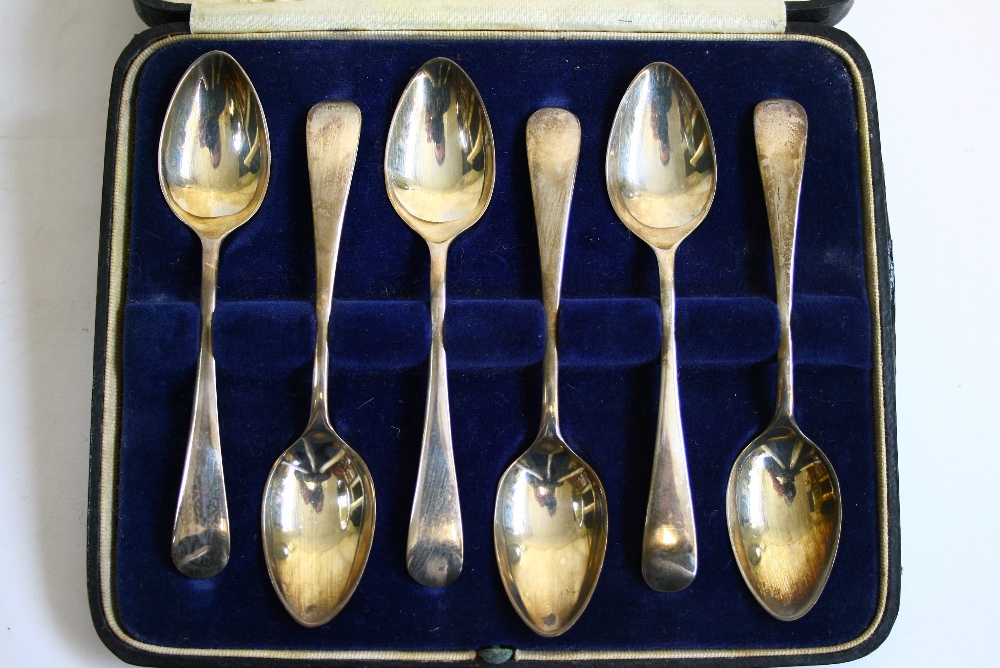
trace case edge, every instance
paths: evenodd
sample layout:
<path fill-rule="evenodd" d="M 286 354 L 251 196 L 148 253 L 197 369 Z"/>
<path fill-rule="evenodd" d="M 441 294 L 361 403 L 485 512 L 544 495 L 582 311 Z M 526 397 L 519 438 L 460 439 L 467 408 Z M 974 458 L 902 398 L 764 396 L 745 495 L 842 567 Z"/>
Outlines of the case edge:
<path fill-rule="evenodd" d="M 101 598 L 99 565 L 100 502 L 99 498 L 102 467 L 101 443 L 104 422 L 106 367 L 106 348 L 109 327 L 110 291 L 111 240 L 117 146 L 121 129 L 118 123 L 126 73 L 138 54 L 156 39 L 173 34 L 188 32 L 186 24 L 171 24 L 151 28 L 134 36 L 117 60 L 112 77 L 109 100 L 105 147 L 98 257 L 97 296 L 95 315 L 93 369 L 87 519 L 87 591 L 90 610 L 95 629 L 102 642 L 121 660 L 137 665 L 147 665 L 148 656 L 128 646 L 113 633 L 107 620 Z M 140 13 L 140 0 L 133 0 Z"/>

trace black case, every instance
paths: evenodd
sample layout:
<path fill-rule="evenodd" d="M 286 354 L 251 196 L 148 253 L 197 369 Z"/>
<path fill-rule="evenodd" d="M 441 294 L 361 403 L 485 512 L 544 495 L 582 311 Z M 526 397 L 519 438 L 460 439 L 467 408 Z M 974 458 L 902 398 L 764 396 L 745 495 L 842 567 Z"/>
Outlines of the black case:
<path fill-rule="evenodd" d="M 881 616 L 863 639 L 849 648 L 816 653 L 759 654 L 751 650 L 717 657 L 683 656 L 664 658 L 642 658 L 530 660 L 527 665 L 548 668 L 573 666 L 629 668 L 643 666 L 716 666 L 811 665 L 854 660 L 874 651 L 888 636 L 898 612 L 901 573 L 896 442 L 894 299 L 893 270 L 873 78 L 869 62 L 861 48 L 848 35 L 831 27 L 847 13 L 854 0 L 812 0 L 787 3 L 788 34 L 811 36 L 828 41 L 846 53 L 857 68 L 865 94 L 863 112 L 867 118 L 874 229 L 874 267 L 877 272 L 880 320 L 871 324 L 879 329 L 882 386 L 876 395 L 881 401 L 884 475 L 880 492 L 885 501 L 880 561 L 883 571 Z M 195 656 L 149 651 L 124 638 L 109 618 L 115 606 L 106 607 L 105 599 L 113 600 L 101 582 L 101 494 L 110 493 L 114 498 L 114 479 L 107 474 L 117 463 L 109 461 L 101 444 L 119 427 L 110 423 L 116 407 L 106 404 L 107 371 L 116 361 L 108 359 L 109 325 L 121 315 L 112 312 L 112 246 L 111 241 L 119 154 L 115 151 L 122 133 L 130 130 L 121 124 L 119 111 L 125 92 L 126 75 L 137 56 L 152 44 L 168 36 L 187 33 L 188 6 L 164 0 L 133 0 L 137 12 L 151 28 L 136 36 L 123 52 L 114 70 L 109 107 L 98 272 L 90 466 L 87 569 L 90 606 L 96 630 L 109 649 L 129 664 L 157 666 L 260 666 L 264 665 L 315 666 L 426 666 L 428 662 L 405 657 L 397 660 L 297 658 L 277 658 L 234 652 L 229 656 Z M 475 659 L 458 663 L 483 665 L 511 660 L 511 648 L 481 647 Z"/>

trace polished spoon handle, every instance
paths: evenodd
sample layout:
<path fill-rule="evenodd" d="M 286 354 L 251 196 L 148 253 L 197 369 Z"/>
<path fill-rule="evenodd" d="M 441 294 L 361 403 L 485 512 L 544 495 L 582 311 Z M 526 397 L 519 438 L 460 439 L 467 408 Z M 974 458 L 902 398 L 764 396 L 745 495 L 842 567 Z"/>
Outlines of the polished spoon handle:
<path fill-rule="evenodd" d="M 754 114 L 754 127 L 758 157 L 770 227 L 776 287 L 776 298 L 780 322 L 780 341 L 777 354 L 778 368 L 778 395 L 775 416 L 793 418 L 792 342 L 790 325 L 795 243 L 799 204 L 804 168 L 808 125 L 806 113 L 799 103 L 786 99 L 769 99 L 757 105 Z"/>
<path fill-rule="evenodd" d="M 431 343 L 427 397 L 421 450 L 407 542 L 407 570 L 416 581 L 428 587 L 440 587 L 452 583 L 461 572 L 464 560 L 464 539 L 452 442 L 446 359 L 443 330 L 445 307 L 446 264 L 449 241 L 429 242 L 431 275 Z"/>
<path fill-rule="evenodd" d="M 328 402 L 328 339 L 335 270 L 347 199 L 353 174 L 360 135 L 361 115 L 359 108 L 350 101 L 325 101 L 317 104 L 310 110 L 307 120 L 307 154 L 313 212 L 317 276 L 316 315 L 316 346 L 315 350 L 310 425 L 318 422 L 329 431 Z"/>
<path fill-rule="evenodd" d="M 231 545 L 227 502 L 224 482 L 220 440 L 215 367 L 212 344 L 212 323 L 215 306 L 219 256 L 222 237 L 211 237 L 199 234 L 203 248 L 202 276 L 200 302 L 201 316 L 200 345 L 193 413 L 173 530 L 171 553 L 173 563 L 180 572 L 190 577 L 199 578 L 211 577 L 221 572 L 228 563 Z"/>
<path fill-rule="evenodd" d="M 659 411 L 650 490 L 643 538 L 642 571 L 645 581 L 655 591 L 669 592 L 682 590 L 692 582 L 697 572 L 697 544 L 694 514 L 680 410 L 675 330 L 674 262 L 676 250 L 674 246 L 669 248 L 654 247 L 659 267 L 663 338 L 662 342 Z"/>
<path fill-rule="evenodd" d="M 558 419 L 558 367 L 557 344 L 558 313 L 568 222 L 581 140 L 581 130 L 578 118 L 568 111 L 554 108 L 545 108 L 535 112 L 528 121 L 526 134 L 528 161 L 535 212 L 542 272 L 542 292 L 546 321 L 545 351 L 543 361 L 543 411 L 539 437 L 546 434 L 560 438 Z"/>

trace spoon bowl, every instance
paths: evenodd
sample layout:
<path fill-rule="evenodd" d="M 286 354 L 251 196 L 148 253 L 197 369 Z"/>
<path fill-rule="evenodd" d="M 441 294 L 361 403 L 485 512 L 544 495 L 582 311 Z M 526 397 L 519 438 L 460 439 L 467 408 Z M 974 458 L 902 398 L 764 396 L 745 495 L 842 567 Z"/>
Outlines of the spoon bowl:
<path fill-rule="evenodd" d="M 834 469 L 822 451 L 801 432 L 794 419 L 791 315 L 794 254 L 800 195 L 804 170 L 808 124 L 805 110 L 793 100 L 775 99 L 762 101 L 754 111 L 755 137 L 770 227 L 781 338 L 777 353 L 778 378 L 775 416 L 767 429 L 744 449 L 734 464 L 727 489 L 727 524 L 736 562 L 753 595 L 771 615 L 787 622 L 802 617 L 813 607 L 822 592 L 836 556 L 842 517 L 840 487 Z"/>
<path fill-rule="evenodd" d="M 613 124 L 608 146 L 606 173 L 608 191 L 612 206 L 623 223 L 634 233 L 655 248 L 672 249 L 691 233 L 707 216 L 716 191 L 717 171 L 712 137 L 702 105 L 687 80 L 668 63 L 653 63 L 644 68 L 631 83 L 622 99 Z"/>
<path fill-rule="evenodd" d="M 496 553 L 501 576 L 515 609 L 527 625 L 540 635 L 547 637 L 559 636 L 577 621 L 589 602 L 601 572 L 607 543 L 607 502 L 601 482 L 592 469 L 555 433 L 541 435 L 505 472 L 499 484 L 494 529 Z"/>
<path fill-rule="evenodd" d="M 197 59 L 184 74 L 171 99 L 162 130 L 159 148 L 159 180 L 166 202 L 175 215 L 198 235 L 203 249 L 202 271 L 200 348 L 194 406 L 174 525 L 171 551 L 173 563 L 183 574 L 197 578 L 215 576 L 227 565 L 230 551 L 230 531 L 222 464 L 218 418 L 215 365 L 212 349 L 212 319 L 215 307 L 218 264 L 222 239 L 257 213 L 269 182 L 270 154 L 267 128 L 259 98 L 244 71 L 230 55 L 216 50 Z"/>
<path fill-rule="evenodd" d="M 328 418 L 328 339 L 335 268 L 346 204 L 360 136 L 361 115 L 357 106 L 347 101 L 326 101 L 313 106 L 306 121 L 307 153 L 313 209 L 317 268 L 316 334 L 311 415 L 308 429 L 277 459 L 267 479 L 262 504 L 262 539 L 269 575 L 282 603 L 297 622 L 307 627 L 321 626 L 333 618 L 346 604 L 360 580 L 370 552 L 374 534 L 376 507 L 373 480 L 363 459 L 337 435 Z"/>
<path fill-rule="evenodd" d="M 635 77 L 622 99 L 613 124 L 607 152 L 606 175 L 609 198 L 622 223 L 654 249 L 659 267 L 663 335 L 659 414 L 642 550 L 642 573 L 647 584 L 656 591 L 678 591 L 692 583 L 697 571 L 697 548 L 694 515 L 681 419 L 674 326 L 674 262 L 677 245 L 705 219 L 715 196 L 717 173 L 713 139 L 703 107 L 686 79 L 667 63 L 652 63 Z"/>
<path fill-rule="evenodd" d="M 431 335 L 430 368 L 422 444 L 407 544 L 407 568 L 414 580 L 428 587 L 449 585 L 461 573 L 464 559 L 464 541 L 451 434 L 446 357 L 444 347 L 445 278 L 448 247 L 454 238 L 481 218 L 491 199 L 495 178 L 495 156 L 492 131 L 481 97 L 466 73 L 454 61 L 437 57 L 423 65 L 410 80 L 396 108 L 388 134 L 384 166 L 387 195 L 399 216 L 428 243 L 431 258 Z"/>
<path fill-rule="evenodd" d="M 454 62 L 446 58 L 435 58 L 422 66 L 410 80 L 396 108 L 389 131 L 385 159 L 385 177 L 387 192 L 393 206 L 403 220 L 430 243 L 446 243 L 479 220 L 489 204 L 495 181 L 495 151 L 490 123 L 480 96 L 469 76 Z"/>
<path fill-rule="evenodd" d="M 218 237 L 225 235 L 249 220 L 261 205 L 269 182 L 270 154 L 268 131 L 261 106 L 254 87 L 238 62 L 225 52 L 213 51 L 198 58 L 186 71 L 173 94 L 165 119 L 159 147 L 159 174 L 161 189 L 168 205 L 174 214 L 201 236 Z"/>
<path fill-rule="evenodd" d="M 729 482 L 727 512 L 730 536 L 736 560 L 753 594 L 765 609 L 776 618 L 786 621 L 798 619 L 811 609 L 821 594 L 835 558 L 839 539 L 841 516 L 839 483 L 832 466 L 820 449 L 806 437 L 792 420 L 785 416 L 773 423 L 743 450 L 733 467 Z"/>
<path fill-rule="evenodd" d="M 366 565 L 373 539 L 375 520 L 375 494 L 371 476 L 362 458 L 340 439 L 331 426 L 321 420 L 312 424 L 307 432 L 281 455 L 268 476 L 263 500 L 262 531 L 265 559 L 272 582 L 283 604 L 297 622 L 308 628 L 326 624 L 344 607 L 355 589 Z"/>

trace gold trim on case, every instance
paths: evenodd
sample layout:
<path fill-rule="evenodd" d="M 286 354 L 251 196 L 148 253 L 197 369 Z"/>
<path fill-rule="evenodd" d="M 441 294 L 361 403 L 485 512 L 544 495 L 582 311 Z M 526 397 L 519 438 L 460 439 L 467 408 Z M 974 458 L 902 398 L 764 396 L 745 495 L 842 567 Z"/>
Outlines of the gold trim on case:
<path fill-rule="evenodd" d="M 853 649 L 870 639 L 880 624 L 887 610 L 889 581 L 889 527 L 886 459 L 887 446 L 882 347 L 880 290 L 876 242 L 874 192 L 866 92 L 861 72 L 848 52 L 829 40 L 809 35 L 781 34 L 620 33 L 588 32 L 461 31 L 344 31 L 332 32 L 172 35 L 156 41 L 135 57 L 126 74 L 118 114 L 119 132 L 115 149 L 116 161 L 112 202 L 109 277 L 108 335 L 105 344 L 105 374 L 101 440 L 98 550 L 100 599 L 108 627 L 120 641 L 134 649 L 160 655 L 312 660 L 453 662 L 475 660 L 477 650 L 437 651 L 345 650 L 261 650 L 165 647 L 139 641 L 128 634 L 118 619 L 113 590 L 114 538 L 114 511 L 120 434 L 121 344 L 126 278 L 125 256 L 129 229 L 130 161 L 133 138 L 133 90 L 143 65 L 156 51 L 179 42 L 217 40 L 231 41 L 324 39 L 328 40 L 473 39 L 585 39 L 615 41 L 792 41 L 819 44 L 839 56 L 850 71 L 856 94 L 862 193 L 866 275 L 873 326 L 873 405 L 877 498 L 879 525 L 879 598 L 876 613 L 869 627 L 857 639 L 836 645 L 810 648 L 765 649 L 644 650 L 630 651 L 605 650 L 575 651 L 515 650 L 516 661 L 647 660 L 776 657 L 819 655 Z"/>

